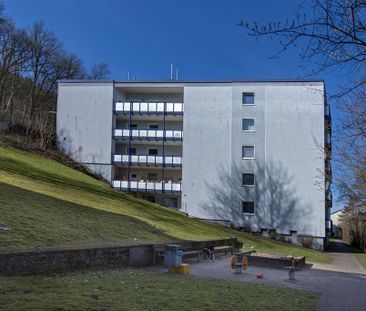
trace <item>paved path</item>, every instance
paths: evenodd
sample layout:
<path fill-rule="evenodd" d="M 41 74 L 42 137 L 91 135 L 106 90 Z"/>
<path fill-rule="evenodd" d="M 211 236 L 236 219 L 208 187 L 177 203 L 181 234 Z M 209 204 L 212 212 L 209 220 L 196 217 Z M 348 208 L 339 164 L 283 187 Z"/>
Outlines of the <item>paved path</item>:
<path fill-rule="evenodd" d="M 331 264 L 325 265 L 327 264 L 314 264 L 312 268 L 317 269 L 342 272 L 348 273 L 366 274 L 366 271 L 359 262 L 352 254 L 355 250 L 344 243 L 340 241 L 335 241 L 337 242 L 331 244 L 330 248 L 327 251 L 328 255 L 332 256 L 333 260 Z"/>
<path fill-rule="evenodd" d="M 203 261 L 199 263 L 192 261 L 191 268 L 191 274 L 203 278 L 223 279 L 235 281 L 240 281 L 267 284 L 317 292 L 321 292 L 321 298 L 317 310 L 322 311 L 362 311 L 366 310 L 366 272 L 351 253 L 347 253 L 343 250 L 336 248 L 329 254 L 334 257 L 334 261 L 332 265 L 309 265 L 296 273 L 296 281 L 292 283 L 287 281 L 288 273 L 286 269 L 275 269 L 250 266 L 244 274 L 237 275 L 230 269 L 230 257 L 223 257 L 214 261 Z M 147 268 L 151 271 L 162 272 L 167 272 L 164 267 L 155 267 Z M 264 279 L 256 279 L 257 273 L 264 273 Z"/>

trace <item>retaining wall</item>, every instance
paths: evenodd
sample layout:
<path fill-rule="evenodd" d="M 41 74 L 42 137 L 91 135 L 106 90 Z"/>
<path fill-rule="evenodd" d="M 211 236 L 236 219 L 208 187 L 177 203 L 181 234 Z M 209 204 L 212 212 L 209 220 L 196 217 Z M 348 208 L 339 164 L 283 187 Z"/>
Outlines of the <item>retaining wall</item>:
<path fill-rule="evenodd" d="M 138 267 L 151 265 L 153 262 L 153 255 L 154 249 L 158 246 L 164 246 L 165 244 L 148 244 L 144 245 L 122 246 L 78 249 L 46 250 L 40 251 L 18 252 L 6 253 L 0 254 L 0 275 L 19 275 L 61 271 L 103 267 L 105 268 L 126 267 Z M 239 245 L 236 238 L 229 239 L 200 241 L 176 241 L 168 244 L 179 244 L 186 248 L 202 249 L 210 246 L 233 245 Z"/>

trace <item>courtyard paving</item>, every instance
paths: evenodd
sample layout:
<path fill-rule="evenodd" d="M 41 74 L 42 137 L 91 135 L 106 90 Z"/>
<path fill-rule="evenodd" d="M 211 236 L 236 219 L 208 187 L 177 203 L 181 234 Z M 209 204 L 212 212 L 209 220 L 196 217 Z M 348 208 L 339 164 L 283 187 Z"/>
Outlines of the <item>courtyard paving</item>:
<path fill-rule="evenodd" d="M 321 293 L 321 298 L 317 310 L 320 311 L 361 311 L 366 310 L 366 272 L 350 252 L 338 249 L 334 249 L 330 254 L 334 259 L 332 265 L 307 265 L 301 270 L 296 272 L 296 279 L 293 283 L 288 281 L 288 271 L 285 269 L 278 269 L 249 266 L 247 271 L 241 274 L 235 274 L 230 266 L 230 257 L 222 257 L 213 261 L 202 261 L 199 263 L 191 260 L 191 272 L 190 274 L 201 278 L 222 279 L 234 281 L 259 283 L 317 292 Z M 167 272 L 166 268 L 159 266 L 154 266 L 147 269 L 158 272 Z M 262 273 L 265 277 L 261 279 L 256 278 L 258 273 Z"/>

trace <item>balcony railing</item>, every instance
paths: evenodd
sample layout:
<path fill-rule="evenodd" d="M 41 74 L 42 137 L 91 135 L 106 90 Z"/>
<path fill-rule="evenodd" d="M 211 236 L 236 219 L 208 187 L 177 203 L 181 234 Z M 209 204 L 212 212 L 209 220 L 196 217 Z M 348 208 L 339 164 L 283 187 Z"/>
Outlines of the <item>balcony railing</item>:
<path fill-rule="evenodd" d="M 169 130 L 147 129 L 114 129 L 114 138 L 119 139 L 123 139 L 144 140 L 155 140 L 176 141 L 181 141 L 183 138 L 183 130 Z"/>
<path fill-rule="evenodd" d="M 331 190 L 328 190 L 326 193 L 326 198 L 328 201 L 332 201 L 332 194 Z"/>
<path fill-rule="evenodd" d="M 122 191 L 127 191 L 150 192 L 158 192 L 177 193 L 181 193 L 181 183 L 175 183 L 156 181 L 127 181 L 113 180 L 113 187 Z"/>
<path fill-rule="evenodd" d="M 329 104 L 325 104 L 324 108 L 325 116 L 325 117 L 330 119 L 331 117 L 330 107 Z"/>
<path fill-rule="evenodd" d="M 115 164 L 129 165 L 140 166 L 159 166 L 178 167 L 182 167 L 182 156 L 168 156 L 146 155 L 131 155 L 117 154 L 113 154 L 113 160 Z"/>
<path fill-rule="evenodd" d="M 128 113 L 139 114 L 163 114 L 178 115 L 182 115 L 184 111 L 184 104 L 179 102 L 178 103 L 174 102 L 148 102 L 125 101 L 121 102 L 115 102 L 115 112 L 124 114 Z"/>

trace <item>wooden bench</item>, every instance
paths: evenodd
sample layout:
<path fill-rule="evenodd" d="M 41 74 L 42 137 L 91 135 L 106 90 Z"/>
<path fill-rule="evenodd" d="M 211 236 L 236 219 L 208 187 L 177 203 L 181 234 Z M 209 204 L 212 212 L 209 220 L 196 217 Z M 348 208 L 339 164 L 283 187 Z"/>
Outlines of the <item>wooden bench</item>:
<path fill-rule="evenodd" d="M 200 262 L 200 259 L 202 252 L 201 250 L 186 250 L 188 251 L 183 251 L 183 257 L 187 257 L 188 255 L 188 257 L 192 255 L 197 255 L 197 261 Z"/>
<path fill-rule="evenodd" d="M 215 247 L 214 248 L 214 253 L 222 252 L 226 252 L 225 253 L 226 256 L 230 250 L 231 257 L 232 255 L 233 257 L 233 247 L 231 246 L 217 246 Z"/>
<path fill-rule="evenodd" d="M 153 249 L 153 263 L 155 266 L 157 259 L 161 258 L 165 258 L 164 257 L 165 246 L 164 245 L 162 246 L 154 246 Z"/>
<path fill-rule="evenodd" d="M 164 245 L 162 246 L 157 246 L 153 247 L 153 264 L 155 265 L 158 259 L 160 258 L 164 258 L 165 247 Z M 184 257 L 195 256 L 193 255 L 197 256 L 197 259 L 199 263 L 200 261 L 202 251 L 200 250 L 188 250 L 190 249 L 184 250 L 183 248 L 183 259 Z"/>

